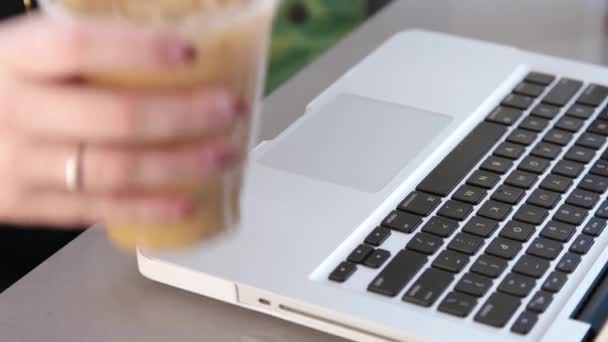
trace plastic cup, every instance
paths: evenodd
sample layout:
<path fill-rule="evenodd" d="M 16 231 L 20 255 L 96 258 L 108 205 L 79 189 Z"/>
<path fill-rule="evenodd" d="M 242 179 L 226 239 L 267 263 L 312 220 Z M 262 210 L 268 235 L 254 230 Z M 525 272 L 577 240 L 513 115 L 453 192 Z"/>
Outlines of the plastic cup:
<path fill-rule="evenodd" d="M 192 65 L 168 72 L 122 72 L 85 75 L 87 80 L 96 85 L 118 89 L 153 91 L 157 89 L 203 87 L 227 89 L 248 103 L 245 107 L 252 112 L 240 115 L 242 119 L 233 130 L 217 136 L 201 138 L 206 139 L 227 139 L 241 148 L 245 156 L 255 135 L 264 80 L 268 43 L 276 4 L 276 0 L 107 0 L 38 0 L 46 15 L 59 20 L 116 20 L 159 28 L 176 32 L 191 41 L 197 49 L 198 60 Z M 194 194 L 198 203 L 191 220 L 169 224 L 138 224 L 134 222 L 113 222 L 111 217 L 106 223 L 108 237 L 117 246 L 131 251 L 136 247 L 148 249 L 167 249 L 191 246 L 236 228 L 240 219 L 240 196 L 244 171 L 242 166 L 221 175 L 192 184 L 176 184 L 169 189 L 159 189 L 159 191 L 182 191 Z"/>

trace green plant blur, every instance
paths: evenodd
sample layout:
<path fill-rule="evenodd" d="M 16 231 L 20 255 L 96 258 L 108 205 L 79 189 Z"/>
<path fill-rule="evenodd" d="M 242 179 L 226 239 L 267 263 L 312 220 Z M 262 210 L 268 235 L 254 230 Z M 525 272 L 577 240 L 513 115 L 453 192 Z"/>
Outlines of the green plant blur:
<path fill-rule="evenodd" d="M 271 46 L 269 67 L 266 88 L 266 93 L 269 93 L 324 52 L 365 20 L 368 10 L 368 4 L 366 0 L 282 0 L 275 23 Z"/>

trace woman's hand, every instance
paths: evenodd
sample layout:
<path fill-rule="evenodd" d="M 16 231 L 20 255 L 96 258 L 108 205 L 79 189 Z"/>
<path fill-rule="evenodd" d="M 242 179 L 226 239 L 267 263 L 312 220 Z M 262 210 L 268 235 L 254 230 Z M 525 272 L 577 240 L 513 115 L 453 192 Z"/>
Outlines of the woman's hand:
<path fill-rule="evenodd" d="M 229 129 L 237 119 L 237 100 L 219 89 L 194 89 L 178 92 L 167 89 L 166 93 L 147 94 L 99 88 L 82 81 L 85 75 L 110 71 L 114 73 L 178 68 L 193 62 L 197 58 L 195 50 L 189 43 L 169 33 L 147 31 L 127 26 L 63 24 L 35 15 L 6 22 L 0 26 L 0 179 L 4 181 L 0 194 L 0 223 L 41 224 L 63 227 L 95 223 L 108 218 L 122 222 L 170 222 L 186 218 L 194 209 L 194 199 L 186 194 L 166 193 L 154 191 L 189 179 L 193 180 L 218 173 L 238 162 L 238 150 L 224 142 L 212 142 L 195 139 Z M 85 146 L 81 162 L 81 192 L 67 192 L 65 174 L 66 162 L 77 153 L 79 144 Z M 191 137 L 186 144 L 183 137 Z"/>

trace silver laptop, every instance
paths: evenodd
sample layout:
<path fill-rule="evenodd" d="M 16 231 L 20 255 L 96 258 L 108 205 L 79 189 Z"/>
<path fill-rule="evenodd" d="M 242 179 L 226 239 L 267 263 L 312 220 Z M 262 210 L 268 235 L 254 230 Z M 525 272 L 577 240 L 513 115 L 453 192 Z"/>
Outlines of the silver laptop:
<path fill-rule="evenodd" d="M 238 233 L 186 251 L 167 254 L 139 251 L 139 270 L 150 279 L 357 341 L 579 341 L 595 337 L 607 315 L 605 274 L 608 257 L 606 223 L 608 216 L 608 153 L 604 153 L 608 132 L 608 93 L 606 68 L 545 56 L 494 44 L 423 31 L 408 31 L 395 35 L 302 109 L 305 114 L 274 140 L 262 143 L 252 152 L 244 200 L 244 219 Z"/>

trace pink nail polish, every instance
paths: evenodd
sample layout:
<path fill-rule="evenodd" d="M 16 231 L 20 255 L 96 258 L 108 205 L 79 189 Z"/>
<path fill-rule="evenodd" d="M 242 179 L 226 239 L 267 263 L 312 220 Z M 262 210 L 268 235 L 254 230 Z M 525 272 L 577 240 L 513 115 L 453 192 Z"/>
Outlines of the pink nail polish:
<path fill-rule="evenodd" d="M 196 204 L 193 199 L 188 199 L 190 200 L 184 200 L 178 205 L 177 210 L 177 216 L 180 217 L 186 217 L 191 216 L 194 212 L 196 208 Z"/>
<path fill-rule="evenodd" d="M 233 124 L 238 116 L 237 108 L 236 102 L 228 95 L 217 95 L 214 100 L 215 101 L 214 106 L 215 107 L 214 112 L 217 117 L 219 126 L 224 126 Z"/>
<path fill-rule="evenodd" d="M 197 51 L 195 47 L 191 45 L 187 45 L 183 50 L 183 57 L 184 61 L 188 62 L 192 62 L 196 60 L 197 56 Z"/>
<path fill-rule="evenodd" d="M 234 164 L 238 161 L 238 153 L 235 149 L 227 147 L 217 149 L 213 156 L 214 164 L 219 168 L 224 168 L 230 166 Z"/>
<path fill-rule="evenodd" d="M 188 43 L 181 43 L 174 43 L 169 45 L 167 52 L 168 59 L 171 64 L 189 64 L 196 60 L 197 56 L 197 51 L 195 47 Z"/>
<path fill-rule="evenodd" d="M 249 105 L 246 101 L 241 99 L 242 100 L 235 101 L 234 105 L 234 109 L 236 113 L 240 116 L 247 117 L 251 115 L 251 110 Z"/>

